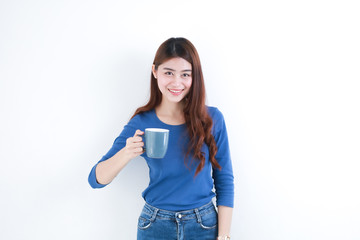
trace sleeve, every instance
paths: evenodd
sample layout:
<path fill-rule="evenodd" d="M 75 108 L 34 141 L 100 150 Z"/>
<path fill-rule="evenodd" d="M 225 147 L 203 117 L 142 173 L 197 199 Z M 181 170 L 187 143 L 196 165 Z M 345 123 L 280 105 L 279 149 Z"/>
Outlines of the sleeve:
<path fill-rule="evenodd" d="M 124 128 L 120 134 L 115 140 L 112 146 L 108 152 L 100 159 L 100 161 L 93 166 L 88 177 L 88 181 L 91 187 L 94 188 L 102 188 L 109 184 L 102 184 L 98 183 L 96 176 L 96 168 L 99 163 L 108 159 L 112 157 L 113 156 L 124 147 L 125 147 L 127 138 L 128 138 L 134 135 L 137 128 L 136 127 L 137 124 L 135 123 L 136 121 L 137 120 L 133 119 L 137 117 L 134 117 Z"/>
<path fill-rule="evenodd" d="M 218 109 L 214 120 L 214 136 L 217 146 L 218 150 L 215 158 L 221 166 L 221 170 L 213 167 L 213 174 L 215 189 L 217 204 L 217 206 L 221 205 L 223 206 L 234 207 L 234 178 L 231 159 L 228 138 L 225 121 L 221 112 Z"/>

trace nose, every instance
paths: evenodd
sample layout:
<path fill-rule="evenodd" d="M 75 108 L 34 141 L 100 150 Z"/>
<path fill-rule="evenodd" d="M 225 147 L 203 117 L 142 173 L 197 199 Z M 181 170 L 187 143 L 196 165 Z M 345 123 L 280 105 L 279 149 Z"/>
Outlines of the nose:
<path fill-rule="evenodd" d="M 177 75 L 175 75 L 173 83 L 175 86 L 180 86 L 181 82 L 182 81 L 181 76 Z"/>

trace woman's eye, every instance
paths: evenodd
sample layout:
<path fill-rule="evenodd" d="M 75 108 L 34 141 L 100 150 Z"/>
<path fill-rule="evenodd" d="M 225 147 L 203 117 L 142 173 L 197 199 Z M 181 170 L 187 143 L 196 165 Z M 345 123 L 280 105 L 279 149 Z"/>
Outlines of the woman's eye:
<path fill-rule="evenodd" d="M 190 74 L 185 73 L 184 72 L 183 77 L 190 77 Z"/>
<path fill-rule="evenodd" d="M 165 72 L 165 75 L 169 75 L 169 76 L 174 74 L 171 72 Z"/>

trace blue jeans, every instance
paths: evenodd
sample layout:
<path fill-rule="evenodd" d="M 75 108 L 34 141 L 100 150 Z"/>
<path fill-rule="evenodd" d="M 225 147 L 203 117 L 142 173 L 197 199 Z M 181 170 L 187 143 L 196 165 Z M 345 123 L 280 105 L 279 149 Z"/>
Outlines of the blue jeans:
<path fill-rule="evenodd" d="M 139 218 L 138 223 L 137 240 L 204 240 L 216 240 L 218 230 L 217 225 L 217 212 L 212 202 L 209 203 L 199 208 L 190 210 L 177 212 L 169 211 L 158 209 L 146 203 Z"/>

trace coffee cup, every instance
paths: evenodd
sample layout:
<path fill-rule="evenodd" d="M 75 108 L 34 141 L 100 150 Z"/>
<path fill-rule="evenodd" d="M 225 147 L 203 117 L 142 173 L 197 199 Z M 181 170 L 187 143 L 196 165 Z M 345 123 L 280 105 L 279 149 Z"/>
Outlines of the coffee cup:
<path fill-rule="evenodd" d="M 165 156 L 168 146 L 169 135 L 169 131 L 168 129 L 156 128 L 146 128 L 145 131 L 145 138 L 144 136 L 145 144 L 145 151 L 148 157 L 151 158 L 162 158 Z"/>

